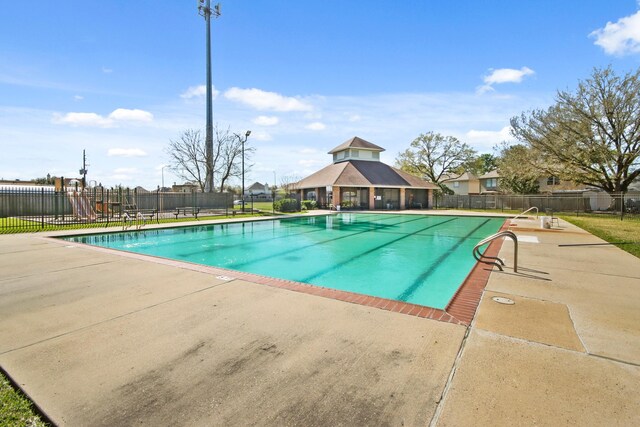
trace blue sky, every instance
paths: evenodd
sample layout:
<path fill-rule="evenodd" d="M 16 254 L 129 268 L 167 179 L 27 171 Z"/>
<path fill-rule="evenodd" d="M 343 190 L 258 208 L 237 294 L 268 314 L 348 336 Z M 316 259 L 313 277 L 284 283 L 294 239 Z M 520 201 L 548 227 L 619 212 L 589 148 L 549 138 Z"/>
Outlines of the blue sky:
<path fill-rule="evenodd" d="M 386 148 L 382 160 L 390 164 L 421 133 L 432 131 L 457 137 L 482 152 L 491 152 L 495 145 L 508 138 L 509 118 L 524 111 L 550 106 L 558 89 L 574 89 L 579 79 L 588 78 L 594 67 L 612 66 L 620 75 L 640 67 L 640 4 L 635 0 L 447 1 L 229 0 L 221 2 L 222 16 L 212 23 L 214 122 L 237 133 L 253 130 L 249 142 L 257 149 L 246 182 L 272 182 L 282 176 L 305 176 L 331 162 L 327 151 L 355 135 Z M 205 129 L 205 23 L 197 12 L 197 0 L 125 0 L 24 2 L 3 0 L 0 17 L 0 178 L 24 180 L 47 175 L 77 176 L 85 148 L 90 163 L 88 179 L 108 185 L 157 187 L 162 181 L 162 167 L 168 163 L 165 147 L 185 129 Z M 165 185 L 182 181 L 164 168 Z"/>

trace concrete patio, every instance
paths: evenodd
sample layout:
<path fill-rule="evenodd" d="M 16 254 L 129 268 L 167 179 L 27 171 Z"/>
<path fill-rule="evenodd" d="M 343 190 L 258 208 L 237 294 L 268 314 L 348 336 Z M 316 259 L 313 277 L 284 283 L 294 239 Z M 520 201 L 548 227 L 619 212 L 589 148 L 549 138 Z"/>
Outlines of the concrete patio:
<path fill-rule="evenodd" d="M 520 238 L 519 273 L 493 271 L 471 327 L 431 320 L 229 278 L 219 278 L 202 268 L 74 245 L 38 234 L 0 236 L 0 365 L 57 425 L 438 425 L 640 425 L 640 260 L 612 246 L 561 247 L 557 245 L 603 242 L 564 221 L 553 231 L 540 230 L 535 221 L 519 220 L 513 229 Z M 506 240 L 500 254 L 513 266 L 513 244 Z M 515 305 L 498 304 L 491 297 L 511 298 Z"/>

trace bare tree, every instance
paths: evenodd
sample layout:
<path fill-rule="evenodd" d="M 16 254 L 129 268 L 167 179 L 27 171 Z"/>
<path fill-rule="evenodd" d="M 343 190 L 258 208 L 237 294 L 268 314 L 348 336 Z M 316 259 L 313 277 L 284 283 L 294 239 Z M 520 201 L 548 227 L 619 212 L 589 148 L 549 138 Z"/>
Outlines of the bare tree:
<path fill-rule="evenodd" d="M 196 182 L 204 192 L 205 184 L 206 170 L 205 157 L 205 146 L 200 130 L 188 129 L 181 133 L 177 140 L 171 140 L 166 151 L 169 156 L 170 167 L 172 171 L 186 181 Z"/>
<path fill-rule="evenodd" d="M 280 179 L 280 186 L 284 191 L 285 197 L 289 196 L 292 193 L 296 191 L 298 182 L 302 179 L 298 176 L 291 175 L 287 176 L 282 176 Z"/>
<path fill-rule="evenodd" d="M 640 176 L 640 69 L 621 77 L 616 76 L 610 67 L 603 70 L 596 68 L 590 78 L 579 83 L 576 92 L 558 91 L 556 103 L 547 110 L 536 110 L 511 119 L 512 134 L 534 151 L 542 171 L 560 178 L 593 186 L 611 193 L 626 191 L 631 183 Z"/>
<path fill-rule="evenodd" d="M 254 147 L 249 146 L 245 139 L 239 134 L 235 133 L 231 133 L 229 129 L 225 132 L 219 132 L 216 128 L 216 138 L 220 143 L 221 147 L 220 154 L 220 166 L 216 171 L 220 181 L 220 191 L 222 192 L 225 185 L 229 179 L 241 177 L 242 171 L 241 167 L 243 151 L 242 142 L 245 141 L 244 147 L 245 175 L 251 170 L 252 165 L 248 162 L 255 151 Z M 243 188 L 240 194 L 243 194 Z"/>
<path fill-rule="evenodd" d="M 201 190 L 205 192 L 207 171 L 206 158 L 206 149 L 202 134 L 199 130 L 190 129 L 181 133 L 177 140 L 171 140 L 166 152 L 169 156 L 170 167 L 175 174 L 188 181 L 197 183 Z M 221 131 L 217 125 L 214 128 L 214 140 L 212 156 L 213 174 L 213 181 L 212 192 L 217 187 L 222 192 L 229 179 L 240 176 L 241 172 L 242 141 L 228 129 Z M 256 149 L 245 144 L 245 174 L 251 167 L 246 161 Z M 219 182 L 219 186 L 215 186 L 215 182 Z"/>

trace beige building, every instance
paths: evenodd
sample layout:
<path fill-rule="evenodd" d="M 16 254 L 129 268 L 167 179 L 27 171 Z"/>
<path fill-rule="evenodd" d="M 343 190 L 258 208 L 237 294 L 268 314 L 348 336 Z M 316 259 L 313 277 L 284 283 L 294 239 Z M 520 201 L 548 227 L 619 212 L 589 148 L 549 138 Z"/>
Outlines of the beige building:
<path fill-rule="evenodd" d="M 333 158 L 332 164 L 305 178 L 297 183 L 297 190 L 303 200 L 316 200 L 320 207 L 339 207 L 343 209 L 401 209 L 428 208 L 432 206 L 433 191 L 438 186 L 380 162 L 380 153 L 385 149 L 355 136 L 329 151 Z"/>
<path fill-rule="evenodd" d="M 468 171 L 456 177 L 449 177 L 442 182 L 453 191 L 455 195 L 468 195 L 491 194 L 500 192 L 499 187 L 500 175 L 497 169 L 496 169 L 478 177 Z M 552 193 L 557 191 L 580 190 L 585 190 L 588 186 L 567 181 L 560 181 L 557 177 L 551 176 L 545 176 L 538 179 L 539 193 Z"/>

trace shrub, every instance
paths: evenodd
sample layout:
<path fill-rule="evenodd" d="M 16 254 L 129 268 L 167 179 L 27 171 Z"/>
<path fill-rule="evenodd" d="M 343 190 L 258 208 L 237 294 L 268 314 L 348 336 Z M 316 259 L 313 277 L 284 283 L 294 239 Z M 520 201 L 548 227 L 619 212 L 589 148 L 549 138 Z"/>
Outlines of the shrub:
<path fill-rule="evenodd" d="M 350 208 L 354 206 L 352 202 L 348 200 L 344 201 L 340 202 L 341 208 Z"/>
<path fill-rule="evenodd" d="M 316 209 L 317 205 L 316 201 L 314 200 L 304 200 L 300 203 L 302 203 L 302 207 L 307 209 L 308 210 Z"/>
<path fill-rule="evenodd" d="M 294 212 L 298 211 L 298 203 L 296 199 L 289 199 L 285 198 L 277 201 L 274 201 L 273 205 L 275 210 L 282 212 Z"/>

